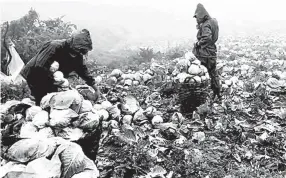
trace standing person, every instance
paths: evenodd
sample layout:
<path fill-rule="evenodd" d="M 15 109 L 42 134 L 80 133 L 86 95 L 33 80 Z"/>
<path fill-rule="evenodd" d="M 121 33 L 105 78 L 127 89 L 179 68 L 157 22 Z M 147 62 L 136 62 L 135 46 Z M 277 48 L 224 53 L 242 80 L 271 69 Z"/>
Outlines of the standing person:
<path fill-rule="evenodd" d="M 217 42 L 219 34 L 219 30 L 218 23 L 216 19 L 211 17 L 202 4 L 198 3 L 195 13 L 194 18 L 196 18 L 197 24 L 198 33 L 197 34 L 197 42 L 194 44 L 193 53 L 196 57 L 196 58 L 200 60 L 202 65 L 204 65 L 208 70 L 211 80 L 211 88 L 213 91 L 213 99 L 217 97 L 220 101 L 222 97 L 221 94 L 221 88 L 218 73 L 216 69 L 217 53 L 217 48 L 215 43 Z"/>
<path fill-rule="evenodd" d="M 31 93 L 35 98 L 36 105 L 40 105 L 40 101 L 46 94 L 57 91 L 57 88 L 54 84 L 53 74 L 50 71 L 51 64 L 56 60 L 59 64 L 59 69 L 64 75 L 66 78 L 74 70 L 82 79 L 86 81 L 86 84 L 92 87 L 96 91 L 95 95 L 95 99 L 99 98 L 100 92 L 95 80 L 89 72 L 84 62 L 84 55 L 87 55 L 88 52 L 92 50 L 92 42 L 89 31 L 84 29 L 79 32 L 73 35 L 71 38 L 62 40 L 55 40 L 47 42 L 43 46 L 39 51 L 26 65 L 22 70 L 21 74 L 26 80 L 31 91 Z"/>

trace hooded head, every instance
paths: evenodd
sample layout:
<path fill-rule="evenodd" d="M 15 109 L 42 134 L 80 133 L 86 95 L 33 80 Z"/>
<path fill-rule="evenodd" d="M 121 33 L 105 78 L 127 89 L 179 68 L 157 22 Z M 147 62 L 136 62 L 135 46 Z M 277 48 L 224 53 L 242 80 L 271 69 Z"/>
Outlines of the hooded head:
<path fill-rule="evenodd" d="M 195 19 L 196 17 L 198 24 L 199 24 L 203 22 L 209 18 L 210 18 L 210 16 L 208 12 L 206 10 L 203 5 L 199 3 L 197 6 L 194 16 Z"/>
<path fill-rule="evenodd" d="M 83 29 L 73 34 L 71 39 L 70 42 L 70 46 L 73 51 L 77 53 L 83 54 L 83 55 L 87 54 L 87 52 L 92 50 L 92 42 L 89 31 L 87 29 Z"/>

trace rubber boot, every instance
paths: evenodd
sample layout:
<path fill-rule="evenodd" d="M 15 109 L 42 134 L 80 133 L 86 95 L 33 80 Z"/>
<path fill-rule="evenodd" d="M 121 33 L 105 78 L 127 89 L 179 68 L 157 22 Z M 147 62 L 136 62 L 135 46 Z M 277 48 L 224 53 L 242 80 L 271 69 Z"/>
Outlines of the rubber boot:
<path fill-rule="evenodd" d="M 222 99 L 222 97 L 221 93 L 219 89 L 217 89 L 213 91 L 214 95 L 213 93 L 213 98 L 212 98 L 214 102 L 221 103 Z"/>

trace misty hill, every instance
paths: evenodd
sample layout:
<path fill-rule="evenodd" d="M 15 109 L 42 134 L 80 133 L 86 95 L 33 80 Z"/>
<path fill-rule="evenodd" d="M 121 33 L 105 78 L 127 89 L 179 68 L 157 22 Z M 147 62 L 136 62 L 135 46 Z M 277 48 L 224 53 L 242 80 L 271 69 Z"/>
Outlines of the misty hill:
<path fill-rule="evenodd" d="M 195 26 L 196 22 L 192 17 L 192 12 L 183 17 L 179 17 L 175 14 L 169 13 L 165 11 L 161 11 L 147 7 L 135 7 L 131 8 L 122 6 L 122 7 L 110 5 L 93 5 L 89 6 L 81 5 L 77 6 L 78 9 L 82 9 L 81 17 L 85 19 L 78 20 L 74 17 L 70 17 L 70 19 L 81 27 L 89 28 L 91 32 L 96 49 L 106 50 L 110 51 L 127 47 L 144 46 L 162 46 L 166 47 L 171 44 L 175 45 L 178 43 L 190 40 L 194 40 L 197 32 Z M 286 25 L 285 21 L 264 21 L 263 19 L 235 20 L 228 18 L 221 18 L 214 17 L 218 20 L 220 27 L 220 32 L 221 36 L 228 35 L 228 34 L 233 35 L 244 34 L 252 36 L 253 35 L 262 35 L 274 33 L 286 33 Z"/>
<path fill-rule="evenodd" d="M 64 20 L 75 24 L 80 28 L 86 28 L 90 30 L 94 45 L 94 50 L 112 51 L 124 48 L 134 48 L 139 46 L 166 47 L 170 45 L 174 46 L 182 42 L 187 42 L 190 40 L 194 40 L 196 36 L 195 19 L 192 17 L 195 6 L 189 6 L 180 12 L 180 10 L 175 13 L 163 8 L 163 3 L 161 9 L 152 9 L 148 3 L 144 6 L 133 6 L 117 5 L 82 2 L 67 2 L 61 1 L 59 2 L 18 2 L 16 8 L 15 3 L 11 3 L 7 8 L 15 8 L 15 12 L 21 11 L 24 15 L 32 7 L 39 13 L 41 19 L 54 18 L 65 15 Z M 218 20 L 220 27 L 220 33 L 221 37 L 228 34 L 235 35 L 243 33 L 247 35 L 254 35 L 267 33 L 271 34 L 275 32 L 278 33 L 286 33 L 286 21 L 267 21 L 262 18 L 245 20 L 245 17 L 240 16 L 223 15 L 226 13 L 232 13 L 226 10 L 228 9 L 218 10 L 209 4 L 210 14 L 213 14 L 216 9 L 219 16 L 214 16 Z M 3 11 L 4 16 L 12 16 L 14 13 Z M 174 8 L 178 8 L 180 3 L 177 3 Z M 27 11 L 22 10 L 27 8 Z"/>

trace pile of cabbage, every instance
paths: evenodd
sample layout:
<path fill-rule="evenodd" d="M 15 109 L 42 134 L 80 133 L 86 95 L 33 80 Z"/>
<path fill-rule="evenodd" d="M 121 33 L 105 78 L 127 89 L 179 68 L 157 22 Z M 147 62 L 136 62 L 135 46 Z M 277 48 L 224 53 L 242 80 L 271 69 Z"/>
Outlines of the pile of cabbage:
<path fill-rule="evenodd" d="M 206 67 L 200 64 L 202 63 L 197 59 L 195 58 L 191 52 L 187 52 L 184 57 L 178 58 L 173 61 L 175 68 L 173 72 L 172 73 L 173 80 L 177 83 L 183 83 L 198 84 L 206 82 L 210 80 L 210 78 Z"/>
<path fill-rule="evenodd" d="M 125 73 L 118 69 L 115 69 L 109 74 L 107 83 L 114 86 L 117 85 L 122 85 L 127 90 L 130 86 L 147 85 L 150 81 L 153 85 L 157 82 L 161 83 L 171 81 L 173 80 L 177 83 L 196 83 L 198 84 L 210 81 L 210 77 L 208 73 L 207 68 L 203 66 L 199 60 L 195 58 L 191 52 L 187 52 L 183 57 L 174 59 L 173 61 L 164 61 L 163 65 L 159 63 L 153 59 L 151 61 L 150 67 L 144 70 L 134 71 L 130 70 Z M 170 69 L 172 71 L 170 74 Z"/>
<path fill-rule="evenodd" d="M 157 126 L 161 124 L 173 122 L 183 122 L 184 118 L 181 113 L 176 113 L 170 118 L 164 118 L 163 114 L 159 109 L 154 106 L 150 104 L 144 109 L 139 105 L 139 103 L 135 97 L 131 95 L 128 95 L 123 98 L 123 101 L 112 104 L 112 103 L 108 101 L 104 101 L 100 104 L 95 104 L 93 107 L 95 111 L 101 115 L 105 115 L 102 123 L 103 129 L 111 129 L 112 133 L 119 131 L 122 125 L 127 125 L 132 127 L 135 126 L 139 126 L 143 128 L 149 129 Z M 157 102 L 158 97 L 155 93 L 146 99 L 150 103 Z"/>
<path fill-rule="evenodd" d="M 126 89 L 127 89 L 131 86 L 145 85 L 159 75 L 164 75 L 165 73 L 165 67 L 161 65 L 158 64 L 153 60 L 150 67 L 148 69 L 144 70 L 135 71 L 129 70 L 125 73 L 118 69 L 115 69 L 109 74 L 107 82 L 110 85 L 121 85 Z"/>
<path fill-rule="evenodd" d="M 141 125 L 147 122 L 153 124 L 164 123 L 163 114 L 155 109 L 151 104 L 161 99 L 158 93 L 154 93 L 148 97 L 146 102 L 151 105 L 145 109 L 141 108 L 136 98 L 130 95 L 123 97 L 123 100 L 113 103 L 107 100 L 105 100 L 99 103 L 92 103 L 88 98 L 89 97 L 84 90 L 88 90 L 91 96 L 94 91 L 90 88 L 81 90 L 79 86 L 78 89 L 73 89 L 65 91 L 50 93 L 43 97 L 40 106 L 35 106 L 34 103 L 30 103 L 24 102 L 28 106 L 24 113 L 10 113 L 13 106 L 23 104 L 23 101 L 9 101 L 2 105 L 1 118 L 2 126 L 8 126 L 15 121 L 22 120 L 24 121 L 19 131 L 19 138 L 45 138 L 60 137 L 70 141 L 76 141 L 82 138 L 87 134 L 95 129 L 97 129 L 101 121 L 104 129 L 110 128 L 114 129 L 118 129 L 121 124 L 133 125 L 134 124 Z M 4 131 L 7 128 L 3 128 Z"/>
<path fill-rule="evenodd" d="M 87 157 L 82 150 L 82 148 L 77 144 L 63 139 L 59 137 L 51 137 L 53 138 L 38 139 L 34 138 L 24 139 L 20 140 L 15 143 L 7 150 L 5 154 L 5 159 L 1 163 L 1 170 L 0 177 L 9 178 L 24 178 L 28 177 L 39 178 L 77 178 L 81 177 L 92 178 L 99 178 L 99 172 L 94 162 Z"/>
<path fill-rule="evenodd" d="M 51 93 L 43 97 L 42 101 L 40 106 L 32 106 L 26 110 L 26 121 L 23 125 L 20 131 L 20 137 L 25 138 L 43 137 L 48 138 L 58 136 L 71 141 L 75 141 L 85 136 L 85 134 L 97 128 L 100 120 L 102 116 L 97 113 L 93 112 L 92 105 L 91 101 L 85 99 L 77 90 L 73 89 L 74 90 L 70 90 L 59 92 Z"/>
<path fill-rule="evenodd" d="M 71 141 L 75 141 L 85 137 L 86 134 L 98 127 L 101 119 L 105 113 L 95 112 L 91 102 L 83 97 L 77 89 L 63 91 L 47 94 L 41 101 L 40 106 L 35 106 L 31 100 L 25 99 L 18 101 L 13 100 L 7 102 L 1 106 L 1 134 L 6 136 L 10 126 L 16 122 L 21 123 L 18 132 L 16 126 L 12 127 L 13 133 L 10 135 L 15 135 L 20 140 L 10 145 L 2 148 L 2 152 L 5 156 L 2 155 L 1 169 L 2 169 L 1 177 L 39 177 L 54 178 L 59 177 L 73 178 L 80 177 L 95 178 L 99 177 L 99 172 L 94 162 L 87 157 L 82 150 L 81 146 Z"/>
<path fill-rule="evenodd" d="M 171 123 L 175 124 L 182 123 L 185 118 L 179 113 L 174 113 L 171 118 L 164 118 L 162 113 L 155 107 L 150 104 L 147 108 L 143 109 L 135 97 L 127 95 L 119 102 L 112 103 L 107 100 L 95 103 L 89 100 L 94 90 L 89 87 L 77 86 L 76 89 L 50 93 L 43 97 L 40 106 L 36 106 L 30 99 L 24 99 L 20 101 L 11 100 L 1 106 L 1 122 L 3 127 L 1 133 L 7 129 L 12 122 L 22 121 L 22 125 L 18 132 L 14 131 L 21 140 L 6 148 L 8 162 L 4 157 L 2 163 L 4 171 L 2 176 L 10 177 L 15 175 L 20 177 L 29 175 L 37 177 L 41 170 L 46 173 L 47 178 L 54 177 L 73 177 L 81 176 L 93 178 L 98 176 L 98 171 L 95 164 L 85 156 L 80 146 L 72 142 L 84 138 L 87 134 L 101 126 L 105 130 L 111 130 L 112 134 L 119 133 L 122 126 L 139 126 L 143 128 L 150 129 Z M 60 154 L 81 159 L 81 161 L 76 162 L 74 166 L 80 166 L 79 170 L 76 168 L 66 167 L 73 158 L 61 158 Z M 158 97 L 155 93 L 147 98 L 149 103 L 155 102 Z M 21 108 L 22 106 L 26 111 L 16 112 L 11 108 Z"/>

